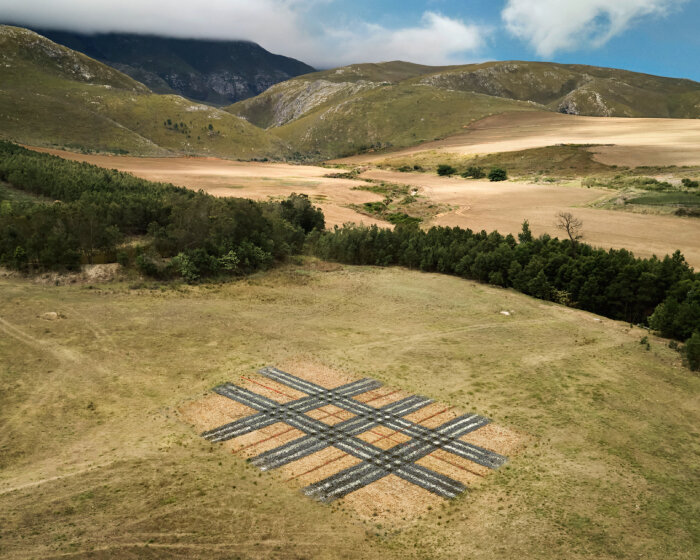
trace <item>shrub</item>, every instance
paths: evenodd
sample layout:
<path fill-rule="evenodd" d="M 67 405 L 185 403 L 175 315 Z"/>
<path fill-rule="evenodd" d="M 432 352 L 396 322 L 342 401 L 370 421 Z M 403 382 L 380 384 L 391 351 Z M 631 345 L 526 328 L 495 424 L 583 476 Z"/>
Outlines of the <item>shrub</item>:
<path fill-rule="evenodd" d="M 466 171 L 462 175 L 462 177 L 467 178 L 479 179 L 485 177 L 486 174 L 482 168 L 478 166 L 469 166 Z"/>
<path fill-rule="evenodd" d="M 386 219 L 391 223 L 395 225 L 399 225 L 400 224 L 405 225 L 418 224 L 422 222 L 422 218 L 414 217 L 410 216 L 404 213 L 391 213 L 386 216 Z"/>
<path fill-rule="evenodd" d="M 682 181 L 682 185 L 687 188 L 697 188 L 700 186 L 700 182 L 692 180 L 687 178 L 683 178 Z"/>
<path fill-rule="evenodd" d="M 180 276 L 188 283 L 194 283 L 200 278 L 199 271 L 194 263 L 187 254 L 181 252 L 171 260 L 171 264 Z"/>
<path fill-rule="evenodd" d="M 691 370 L 696 371 L 700 370 L 700 331 L 696 331 L 686 342 L 685 347 L 685 355 Z"/>
<path fill-rule="evenodd" d="M 150 252 L 144 253 L 138 255 L 135 260 L 135 265 L 140 273 L 146 276 L 157 278 L 163 275 L 163 268 L 158 261 L 160 257 Z"/>
<path fill-rule="evenodd" d="M 503 181 L 507 180 L 507 172 L 504 168 L 494 167 L 489 172 L 488 177 L 490 181 L 494 182 Z"/>
<path fill-rule="evenodd" d="M 457 171 L 455 168 L 450 165 L 446 164 L 440 164 L 437 168 L 437 174 L 440 176 L 449 176 L 454 175 Z"/>

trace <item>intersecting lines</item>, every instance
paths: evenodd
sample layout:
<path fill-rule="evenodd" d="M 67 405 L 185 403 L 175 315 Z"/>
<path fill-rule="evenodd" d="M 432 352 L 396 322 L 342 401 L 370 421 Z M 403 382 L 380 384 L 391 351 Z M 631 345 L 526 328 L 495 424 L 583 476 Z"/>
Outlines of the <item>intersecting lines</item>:
<path fill-rule="evenodd" d="M 220 442 L 235 438 L 280 422 L 300 431 L 303 436 L 254 457 L 251 462 L 263 470 L 278 468 L 328 448 L 333 447 L 361 461 L 303 489 L 306 494 L 327 502 L 344 496 L 391 474 L 445 498 L 453 498 L 465 490 L 464 484 L 415 462 L 439 449 L 491 469 L 498 468 L 506 461 L 506 457 L 463 441 L 458 438 L 488 424 L 489 420 L 476 414 L 459 416 L 435 428 L 429 428 L 404 418 L 434 402 L 422 396 L 410 396 L 378 408 L 352 398 L 381 387 L 381 383 L 371 379 L 364 379 L 329 389 L 274 368 L 263 368 L 261 374 L 306 395 L 285 403 L 280 403 L 249 390 L 229 383 L 216 387 L 214 392 L 259 411 L 254 414 L 203 433 L 203 437 L 213 442 Z M 386 450 L 357 437 L 379 426 L 407 436 L 407 440 Z M 311 417 L 307 413 L 330 405 L 353 416 L 331 425 Z"/>

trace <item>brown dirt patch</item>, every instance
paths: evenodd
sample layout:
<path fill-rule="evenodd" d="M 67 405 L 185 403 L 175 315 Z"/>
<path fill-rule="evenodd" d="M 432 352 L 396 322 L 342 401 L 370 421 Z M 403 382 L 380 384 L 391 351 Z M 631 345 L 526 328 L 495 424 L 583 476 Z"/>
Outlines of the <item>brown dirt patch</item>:
<path fill-rule="evenodd" d="M 350 494 L 343 499 L 345 505 L 351 509 L 361 518 L 365 520 L 374 520 L 395 526 L 410 525 L 412 520 L 443 504 L 444 500 L 438 496 L 392 474 Z"/>
<path fill-rule="evenodd" d="M 445 500 L 394 475 L 389 475 L 342 498 L 339 502 L 352 510 L 362 519 L 377 520 L 394 525 L 405 524 Z M 322 480 L 352 466 L 359 464 L 360 460 L 334 447 L 329 447 L 273 471 L 283 480 L 301 488 Z M 256 413 L 253 409 L 216 394 L 209 394 L 201 399 L 184 404 L 179 410 L 182 418 L 193 425 L 201 432 Z M 250 458 L 304 436 L 302 432 L 281 422 L 224 442 L 222 448 Z M 417 463 L 471 487 L 481 483 L 490 470 L 443 450 L 438 450 L 421 459 Z M 525 439 L 522 435 L 504 427 L 490 424 L 462 438 L 463 440 L 512 457 Z M 349 375 L 300 358 L 288 361 L 281 369 L 328 388 L 336 387 L 354 381 Z M 238 384 L 250 390 L 279 402 L 288 402 L 305 396 L 305 394 L 260 375 L 242 376 Z M 446 404 L 435 402 L 404 418 L 427 427 L 434 428 L 464 413 Z M 385 426 L 377 425 L 356 437 L 382 449 L 389 449 L 412 438 Z M 357 400 L 378 408 L 407 397 L 409 393 L 398 389 L 384 386 L 357 396 Z M 352 418 L 353 414 L 335 405 L 325 405 L 307 413 L 308 416 L 330 425 Z"/>
<path fill-rule="evenodd" d="M 606 190 L 568 186 L 550 186 L 536 183 L 508 182 L 495 183 L 457 178 L 447 178 L 425 173 L 406 173 L 378 170 L 367 171 L 363 176 L 374 179 L 413 185 L 434 202 L 451 205 L 454 210 L 438 215 L 431 223 L 436 225 L 467 228 L 477 231 L 483 230 L 515 235 L 521 231 L 523 221 L 527 219 L 535 236 L 545 233 L 561 237 L 561 232 L 556 227 L 556 214 L 561 211 L 570 211 L 583 221 L 584 242 L 603 248 L 626 248 L 639 257 L 664 256 L 680 249 L 689 263 L 695 267 L 700 267 L 700 220 L 695 218 L 631 213 L 584 207 L 589 204 L 611 193 Z"/>

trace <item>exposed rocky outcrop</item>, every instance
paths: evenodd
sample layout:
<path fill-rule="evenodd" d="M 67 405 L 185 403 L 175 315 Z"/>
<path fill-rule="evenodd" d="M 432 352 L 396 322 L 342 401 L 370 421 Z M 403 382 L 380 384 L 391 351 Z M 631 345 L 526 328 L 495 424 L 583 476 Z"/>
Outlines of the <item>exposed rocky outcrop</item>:
<path fill-rule="evenodd" d="M 372 82 L 361 80 L 354 82 L 333 82 L 323 79 L 313 81 L 295 80 L 273 86 L 264 97 L 258 97 L 244 102 L 239 114 L 258 126 L 265 128 L 278 127 L 297 119 L 325 104 L 346 99 L 364 91 L 372 89 L 380 85 Z"/>
<path fill-rule="evenodd" d="M 73 49 L 113 67 L 143 83 L 156 93 L 174 93 L 195 100 L 224 105 L 258 95 L 273 85 L 291 78 L 314 71 L 312 67 L 294 59 L 270 53 L 255 43 L 244 41 L 224 41 L 168 38 L 155 36 L 118 33 L 88 35 L 74 32 L 38 29 L 39 33 L 55 42 Z"/>

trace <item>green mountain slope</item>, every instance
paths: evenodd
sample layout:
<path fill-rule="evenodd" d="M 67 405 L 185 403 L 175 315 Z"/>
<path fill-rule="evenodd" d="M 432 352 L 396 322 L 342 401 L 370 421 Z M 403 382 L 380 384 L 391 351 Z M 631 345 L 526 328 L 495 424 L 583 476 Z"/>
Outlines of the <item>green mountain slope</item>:
<path fill-rule="evenodd" d="M 450 91 L 408 83 L 399 83 L 363 91 L 339 103 L 327 102 L 300 117 L 280 127 L 268 129 L 289 144 L 296 153 L 315 159 L 327 159 L 349 155 L 368 150 L 410 146 L 454 134 L 475 121 L 485 117 L 507 111 L 524 110 L 537 110 L 531 104 L 472 93 Z"/>
<path fill-rule="evenodd" d="M 518 110 L 542 110 L 595 116 L 700 118 L 700 83 L 604 68 L 531 62 L 502 62 L 446 67 L 429 67 L 400 62 L 389 63 L 357 65 L 305 75 L 276 85 L 257 97 L 234 104 L 227 109 L 288 142 L 294 151 L 317 158 L 331 158 L 370 148 L 403 147 L 455 133 L 473 121 L 498 112 Z"/>
<path fill-rule="evenodd" d="M 586 66 L 536 62 L 517 62 L 495 62 L 451 68 L 423 77 L 420 83 L 444 89 L 475 92 L 518 100 L 529 100 L 545 105 L 551 110 L 567 113 L 593 116 L 700 118 L 700 83 L 689 80 L 667 78 L 615 69 Z"/>
<path fill-rule="evenodd" d="M 222 110 L 194 103 L 179 96 L 154 94 L 146 86 L 119 72 L 82 54 L 56 44 L 41 36 L 25 29 L 0 25 L 0 137 L 30 144 L 147 155 L 194 154 L 240 158 L 273 157 L 286 152 L 282 142 L 242 119 Z"/>
<path fill-rule="evenodd" d="M 111 66 L 144 83 L 156 93 L 178 94 L 191 99 L 216 104 L 228 104 L 260 94 L 272 85 L 299 75 L 314 72 L 314 68 L 295 59 L 270 53 L 255 43 L 244 41 L 224 41 L 193 39 L 182 39 L 124 33 L 88 34 L 66 31 L 35 29 L 40 34 L 59 44 L 80 52 Z"/>
<path fill-rule="evenodd" d="M 261 95 L 230 106 L 228 110 L 269 131 L 285 141 L 297 155 L 314 159 L 333 158 L 369 149 L 409 146 L 455 133 L 475 120 L 505 111 L 546 109 L 526 102 L 463 91 L 455 91 L 422 83 L 422 79 L 438 71 L 448 71 L 454 67 L 437 68 L 396 61 L 379 64 L 361 64 L 302 76 L 274 86 Z"/>
<path fill-rule="evenodd" d="M 442 68 L 419 65 L 400 61 L 372 64 L 358 64 L 309 74 L 277 84 L 258 96 L 232 105 L 228 110 L 244 117 L 250 122 L 262 128 L 278 127 L 297 119 L 324 105 L 342 102 L 360 93 L 398 83 L 432 73 Z"/>

